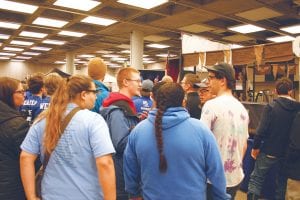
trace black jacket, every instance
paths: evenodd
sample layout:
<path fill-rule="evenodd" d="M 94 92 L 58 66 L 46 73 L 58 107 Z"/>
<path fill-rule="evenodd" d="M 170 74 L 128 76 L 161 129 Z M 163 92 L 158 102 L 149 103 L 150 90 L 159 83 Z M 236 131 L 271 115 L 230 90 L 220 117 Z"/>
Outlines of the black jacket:
<path fill-rule="evenodd" d="M 187 93 L 186 108 L 188 111 L 190 115 L 190 117 L 198 119 L 200 119 L 201 115 L 200 100 L 199 96 L 197 92 L 189 92 L 191 93 Z"/>
<path fill-rule="evenodd" d="M 284 97 L 279 97 L 269 104 L 265 106 L 263 114 L 259 125 L 254 138 L 254 144 L 253 149 L 258 149 L 259 147 L 261 151 L 268 155 L 279 157 L 284 157 L 288 146 L 289 140 L 289 131 L 296 113 L 300 108 L 300 103 Z"/>
<path fill-rule="evenodd" d="M 27 133 L 29 126 L 25 119 L 22 117 L 18 111 L 13 109 L 6 104 L 0 101 L 0 199 L 11 200 L 20 200 L 25 199 L 24 192 L 20 177 L 19 157 L 20 153 L 20 146 Z"/>

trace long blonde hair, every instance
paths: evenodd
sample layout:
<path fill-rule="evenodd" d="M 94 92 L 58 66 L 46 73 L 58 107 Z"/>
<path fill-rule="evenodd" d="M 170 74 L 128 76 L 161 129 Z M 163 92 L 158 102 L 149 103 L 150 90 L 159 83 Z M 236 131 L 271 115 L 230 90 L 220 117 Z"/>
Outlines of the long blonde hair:
<path fill-rule="evenodd" d="M 91 87 L 92 81 L 90 77 L 82 75 L 73 75 L 68 80 L 64 80 L 52 96 L 51 99 L 50 105 L 47 111 L 43 113 L 46 119 L 45 135 L 44 140 L 44 145 L 45 153 L 49 153 L 49 154 L 53 151 L 56 146 L 61 135 L 61 123 L 65 114 L 66 109 L 68 104 L 75 98 L 77 94 L 79 94 L 83 91 L 87 90 Z"/>

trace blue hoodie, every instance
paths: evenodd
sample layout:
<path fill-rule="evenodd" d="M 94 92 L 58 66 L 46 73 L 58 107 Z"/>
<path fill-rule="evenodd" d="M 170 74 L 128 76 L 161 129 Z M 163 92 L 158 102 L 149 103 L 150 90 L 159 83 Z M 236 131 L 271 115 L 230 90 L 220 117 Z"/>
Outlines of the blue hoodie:
<path fill-rule="evenodd" d="M 150 200 L 162 199 L 167 200 L 182 199 L 197 200 L 206 199 L 206 184 L 208 180 L 212 184 L 213 196 L 216 200 L 226 199 L 230 199 L 230 196 L 226 194 L 226 183 L 223 166 L 216 142 L 212 133 L 203 123 L 196 119 L 191 118 L 186 110 L 181 107 L 168 108 L 164 114 L 162 119 L 163 137 L 163 152 L 166 158 L 168 167 L 166 173 L 159 172 L 159 156 L 155 136 L 155 120 L 156 110 L 150 111 L 147 119 L 139 123 L 132 131 L 129 137 L 127 146 L 124 155 L 124 166 L 125 190 L 133 196 L 137 196 L 142 193 L 145 200 L 152 199 Z"/>
<path fill-rule="evenodd" d="M 99 110 L 102 105 L 103 100 L 107 98 L 109 94 L 109 90 L 104 84 L 97 80 L 93 80 L 95 84 L 96 88 L 99 92 L 97 95 L 97 99 L 96 99 L 94 107 L 91 111 L 99 113 Z"/>

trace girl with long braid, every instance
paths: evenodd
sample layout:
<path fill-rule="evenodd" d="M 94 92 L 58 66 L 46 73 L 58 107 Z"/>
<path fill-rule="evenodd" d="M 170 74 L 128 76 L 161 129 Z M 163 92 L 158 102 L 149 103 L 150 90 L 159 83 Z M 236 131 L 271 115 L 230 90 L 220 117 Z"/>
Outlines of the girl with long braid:
<path fill-rule="evenodd" d="M 215 139 L 210 130 L 198 120 L 191 118 L 186 109 L 182 107 L 184 92 L 181 86 L 176 83 L 166 83 L 161 85 L 154 94 L 156 109 L 150 111 L 147 119 L 139 123 L 132 131 L 128 139 L 128 143 L 124 155 L 124 166 L 125 190 L 130 194 L 130 198 L 134 199 L 155 200 L 162 199 L 167 200 L 182 199 L 197 200 L 206 199 L 206 185 L 208 180 L 213 186 L 214 199 L 230 199 L 230 196 L 226 194 L 226 184 L 223 166 Z"/>

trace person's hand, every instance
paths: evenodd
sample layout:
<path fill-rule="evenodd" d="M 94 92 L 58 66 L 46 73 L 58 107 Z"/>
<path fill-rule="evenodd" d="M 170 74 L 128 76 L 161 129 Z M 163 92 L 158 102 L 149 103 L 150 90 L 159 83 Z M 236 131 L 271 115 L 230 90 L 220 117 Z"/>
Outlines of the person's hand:
<path fill-rule="evenodd" d="M 252 159 L 253 157 L 256 161 L 256 159 L 260 151 L 259 149 L 252 149 L 251 153 Z"/>

